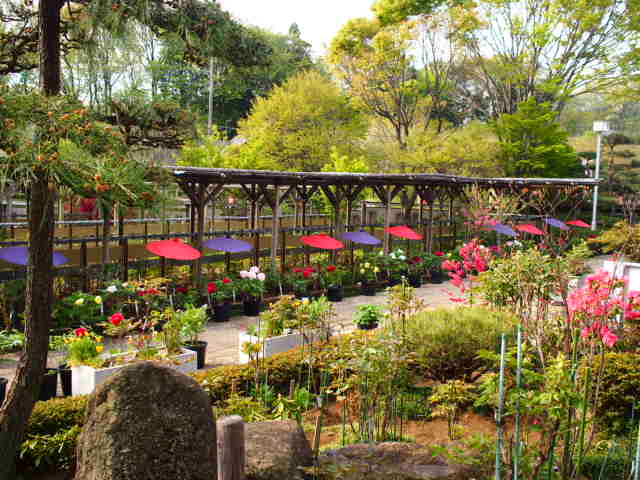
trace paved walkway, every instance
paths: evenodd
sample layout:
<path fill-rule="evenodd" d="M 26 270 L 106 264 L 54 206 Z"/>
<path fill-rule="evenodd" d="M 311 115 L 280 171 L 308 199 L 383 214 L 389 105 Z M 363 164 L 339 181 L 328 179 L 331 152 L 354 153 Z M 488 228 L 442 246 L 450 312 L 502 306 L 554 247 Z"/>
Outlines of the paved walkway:
<path fill-rule="evenodd" d="M 201 340 L 208 341 L 206 364 L 205 368 L 238 363 L 239 349 L 239 333 L 246 331 L 248 327 L 257 323 L 258 317 L 234 316 L 230 321 L 222 323 L 209 323 L 205 332 L 201 336 Z M 385 305 L 387 297 L 386 292 L 378 292 L 375 297 L 365 296 L 346 297 L 342 302 L 334 303 L 337 316 L 333 323 L 334 333 L 347 333 L 355 329 L 352 319 L 354 313 L 359 305 L 368 304 Z M 452 291 L 452 285 L 448 282 L 439 285 L 427 284 L 416 290 L 417 295 L 423 300 L 428 308 L 434 308 L 454 305 L 449 300 L 448 291 Z M 0 360 L 0 377 L 13 378 L 19 357 L 19 353 L 4 355 Z M 56 367 L 61 360 L 60 354 L 50 351 L 49 358 L 49 366 Z"/>

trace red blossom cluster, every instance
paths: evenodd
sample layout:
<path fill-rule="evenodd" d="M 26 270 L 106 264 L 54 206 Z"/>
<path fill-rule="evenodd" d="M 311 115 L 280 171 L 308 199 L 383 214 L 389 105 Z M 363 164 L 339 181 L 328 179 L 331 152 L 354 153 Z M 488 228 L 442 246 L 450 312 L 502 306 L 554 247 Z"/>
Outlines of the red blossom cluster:
<path fill-rule="evenodd" d="M 624 319 L 635 319 L 640 318 L 640 292 L 636 291 L 629 292 L 625 300 L 623 293 L 628 282 L 627 277 L 617 278 L 610 273 L 602 269 L 587 277 L 585 286 L 573 291 L 568 295 L 567 304 L 569 312 L 569 321 L 582 327 L 582 339 L 600 338 L 605 345 L 612 348 L 619 338 L 609 329 L 610 323 L 623 314 Z"/>
<path fill-rule="evenodd" d="M 295 273 L 302 273 L 303 277 L 306 278 L 310 278 L 312 274 L 316 272 L 315 268 L 311 266 L 309 266 L 304 268 L 297 267 L 293 269 L 294 274 Z"/>
<path fill-rule="evenodd" d="M 125 318 L 123 314 L 119 312 L 118 313 L 114 313 L 110 318 L 109 320 L 112 325 L 116 326 L 116 327 L 120 325 Z"/>
<path fill-rule="evenodd" d="M 178 286 L 180 287 L 176 287 L 176 292 L 183 294 L 187 294 L 189 289 L 185 286 Z"/>
<path fill-rule="evenodd" d="M 138 296 L 142 297 L 147 296 L 156 295 L 160 295 L 162 292 L 159 290 L 155 288 L 149 288 L 151 289 L 143 290 L 138 292 Z"/>

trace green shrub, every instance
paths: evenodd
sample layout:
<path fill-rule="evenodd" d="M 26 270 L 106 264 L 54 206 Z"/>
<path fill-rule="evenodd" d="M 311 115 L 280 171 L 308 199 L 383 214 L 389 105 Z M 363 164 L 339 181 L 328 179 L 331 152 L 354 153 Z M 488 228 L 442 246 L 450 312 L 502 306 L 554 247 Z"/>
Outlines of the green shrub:
<path fill-rule="evenodd" d="M 640 226 L 636 225 L 631 225 L 625 221 L 619 221 L 612 228 L 606 231 L 596 238 L 588 241 L 589 244 L 601 249 L 603 252 L 608 253 L 612 252 L 624 254 L 631 261 L 635 262 L 640 261 Z"/>
<path fill-rule="evenodd" d="M 27 425 L 25 439 L 20 448 L 19 459 L 18 463 L 21 469 L 40 471 L 55 471 L 72 469 L 75 463 L 75 450 L 77 438 L 85 419 L 87 400 L 87 396 L 72 397 L 55 399 L 36 403 Z"/>
<path fill-rule="evenodd" d="M 477 352 L 481 350 L 498 351 L 501 334 L 511 329 L 514 321 L 511 315 L 486 309 L 482 307 L 461 307 L 456 309 L 440 309 L 421 313 L 409 319 L 406 325 L 407 337 L 415 354 L 415 370 L 428 378 L 441 382 L 456 379 L 472 382 L 485 368 L 485 361 L 478 357 Z"/>
<path fill-rule="evenodd" d="M 593 480 L 622 480 L 628 478 L 632 460 L 635 450 L 634 446 L 621 445 L 615 442 L 604 442 L 598 446 L 588 455 L 583 460 L 580 473 L 586 478 Z"/>
<path fill-rule="evenodd" d="M 76 425 L 67 430 L 63 430 L 53 435 L 28 435 L 20 448 L 20 466 L 28 470 L 45 471 L 52 471 L 69 470 L 75 467 L 75 455 L 77 439 L 81 431 L 81 427 Z"/>
<path fill-rule="evenodd" d="M 30 418 L 28 422 L 26 431 L 27 435 L 53 435 L 63 431 L 68 430 L 74 426 L 82 426 L 84 422 L 88 396 L 74 396 L 76 397 L 59 398 L 41 402 L 36 402 Z"/>
<path fill-rule="evenodd" d="M 607 353 L 604 370 L 601 384 L 599 388 L 598 402 L 596 412 L 596 418 L 600 426 L 611 432 L 620 433 L 627 433 L 631 426 L 632 411 L 635 403 L 635 414 L 636 420 L 640 414 L 638 400 L 640 396 L 640 354 L 627 352 L 621 353 Z"/>

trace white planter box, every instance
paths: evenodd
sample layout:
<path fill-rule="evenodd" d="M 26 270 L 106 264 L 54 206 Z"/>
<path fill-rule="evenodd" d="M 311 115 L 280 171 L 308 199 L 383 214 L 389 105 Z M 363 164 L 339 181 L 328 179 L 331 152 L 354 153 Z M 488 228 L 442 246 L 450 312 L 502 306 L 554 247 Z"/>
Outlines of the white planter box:
<path fill-rule="evenodd" d="M 97 386 L 105 382 L 106 380 L 128 364 L 115 366 L 106 368 L 98 369 L 88 366 L 82 366 L 72 367 L 72 395 L 80 395 L 91 394 Z M 197 366 L 196 361 L 196 352 L 182 348 L 182 353 L 174 357 L 174 362 L 163 362 L 163 364 L 179 372 L 186 374 L 196 371 Z"/>
<path fill-rule="evenodd" d="M 307 335 L 307 339 L 300 333 L 293 333 L 264 339 L 260 358 L 269 357 L 277 353 L 285 352 L 300 346 L 316 342 L 324 338 L 326 338 L 327 334 L 321 335 L 320 330 Z M 259 337 L 240 332 L 239 335 L 239 363 L 243 364 L 249 362 L 250 358 L 247 354 L 243 352 L 243 346 L 246 342 L 257 343 L 261 340 Z"/>

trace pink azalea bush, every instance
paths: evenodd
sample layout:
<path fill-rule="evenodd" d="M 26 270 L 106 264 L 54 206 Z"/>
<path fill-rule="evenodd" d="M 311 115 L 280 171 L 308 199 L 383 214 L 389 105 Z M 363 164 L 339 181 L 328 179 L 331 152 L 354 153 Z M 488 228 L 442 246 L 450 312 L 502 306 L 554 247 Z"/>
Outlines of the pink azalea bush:
<path fill-rule="evenodd" d="M 610 273 L 602 269 L 587 277 L 585 286 L 573 291 L 568 295 L 567 304 L 569 315 L 569 322 L 581 329 L 581 337 L 586 340 L 600 339 L 608 348 L 613 347 L 619 339 L 611 329 L 617 318 L 632 319 L 640 318 L 640 292 L 636 291 L 629 292 L 625 300 L 623 293 L 628 283 L 627 277 L 617 278 Z"/>
<path fill-rule="evenodd" d="M 461 303 L 466 301 L 465 294 L 470 288 L 475 277 L 479 273 L 487 271 L 491 262 L 494 257 L 494 251 L 480 244 L 479 239 L 474 239 L 460 247 L 460 255 L 463 261 L 451 260 L 445 260 L 442 264 L 442 268 L 446 271 L 452 282 L 460 291 L 461 297 L 450 296 L 452 301 Z"/>

